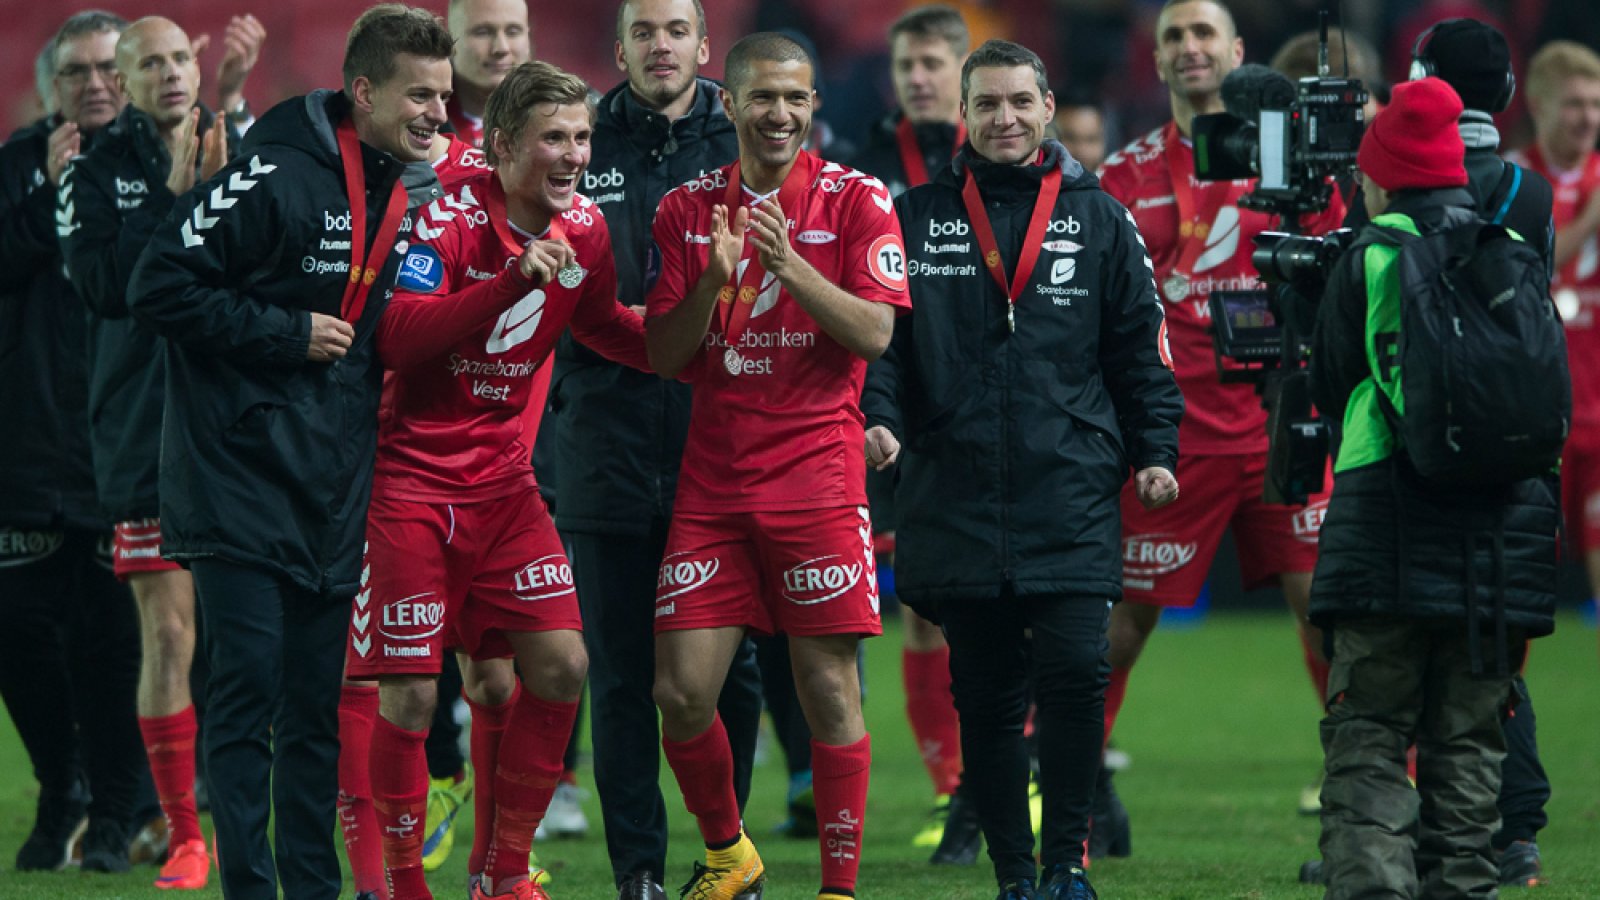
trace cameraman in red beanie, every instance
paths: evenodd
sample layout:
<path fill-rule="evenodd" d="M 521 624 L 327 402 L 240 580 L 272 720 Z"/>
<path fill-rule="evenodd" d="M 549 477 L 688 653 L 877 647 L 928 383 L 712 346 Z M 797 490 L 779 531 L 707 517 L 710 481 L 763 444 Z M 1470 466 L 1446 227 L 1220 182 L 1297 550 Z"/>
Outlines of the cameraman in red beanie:
<path fill-rule="evenodd" d="M 1505 744 L 1500 724 L 1528 639 L 1553 630 L 1557 512 L 1555 479 L 1547 474 L 1442 487 L 1417 427 L 1431 410 L 1459 395 L 1449 388 L 1423 395 L 1427 341 L 1427 301 L 1446 295 L 1419 293 L 1419 286 L 1443 285 L 1444 256 L 1427 252 L 1462 235 L 1480 242 L 1467 267 L 1511 275 L 1516 288 L 1480 301 L 1491 317 L 1500 310 L 1529 309 L 1549 320 L 1548 291 L 1540 283 L 1544 264 L 1535 248 L 1484 223 L 1474 208 L 1457 121 L 1464 104 L 1447 82 L 1431 76 L 1396 86 L 1392 103 L 1369 124 L 1358 155 L 1370 223 L 1334 266 L 1317 315 L 1311 358 L 1312 397 L 1325 416 L 1340 423 L 1333 487 L 1313 581 L 1310 620 L 1333 636 L 1327 714 L 1320 726 L 1325 759 L 1321 844 L 1328 897 L 1494 897 L 1498 869 L 1491 845 Z M 1535 357 L 1564 352 L 1557 321 L 1553 340 L 1532 345 Z M 1406 751 L 1414 742 L 1418 752 L 1415 792 L 1407 781 Z M 1472 386 L 1484 387 L 1492 367 L 1473 369 Z M 1448 299 L 1479 301 L 1480 295 L 1447 288 Z M 1542 459 L 1526 471 L 1545 472 Z"/>

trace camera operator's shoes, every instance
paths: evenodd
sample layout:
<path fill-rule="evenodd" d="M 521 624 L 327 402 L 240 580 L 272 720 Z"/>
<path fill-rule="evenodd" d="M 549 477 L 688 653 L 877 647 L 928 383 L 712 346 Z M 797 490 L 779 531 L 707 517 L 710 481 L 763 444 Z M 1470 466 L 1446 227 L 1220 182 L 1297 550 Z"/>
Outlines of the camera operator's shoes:
<path fill-rule="evenodd" d="M 1541 856 L 1537 844 L 1532 841 L 1514 841 L 1501 852 L 1499 858 L 1499 883 L 1503 886 L 1532 887 L 1543 884 Z"/>
<path fill-rule="evenodd" d="M 982 833 L 975 806 L 965 795 L 964 791 L 959 790 L 951 796 L 940 842 L 928 861 L 933 865 L 969 866 L 976 863 L 983 841 Z"/>
<path fill-rule="evenodd" d="M 1082 868 L 1057 864 L 1052 870 L 1039 893 L 1040 900 L 1098 900 L 1097 895 Z"/>
<path fill-rule="evenodd" d="M 1002 885 L 996 900 L 1033 900 L 1037 897 L 1034 880 L 1029 878 L 1021 878 L 1009 881 Z"/>
<path fill-rule="evenodd" d="M 1300 868 L 1298 879 L 1301 884 L 1325 884 L 1325 878 L 1323 862 L 1321 859 L 1306 861 Z"/>
<path fill-rule="evenodd" d="M 679 890 L 681 900 L 760 900 L 764 891 L 764 866 L 753 844 L 746 835 L 741 834 L 737 843 L 732 847 L 719 851 L 707 851 L 707 862 L 695 862 L 692 878 Z"/>
<path fill-rule="evenodd" d="M 470 764 L 464 764 L 460 781 L 452 778 L 430 779 L 426 813 L 426 827 L 422 863 L 425 872 L 436 871 L 444 865 L 452 852 L 455 838 L 454 829 L 456 818 L 472 795 L 474 786 L 474 773 Z"/>
<path fill-rule="evenodd" d="M 16 855 L 15 868 L 19 871 L 58 871 L 66 868 L 71 860 L 73 844 L 83 836 L 88 826 L 87 808 L 90 798 L 88 787 L 82 775 L 75 775 L 70 788 L 65 791 L 41 791 L 36 807 L 34 826 Z"/>
<path fill-rule="evenodd" d="M 1091 809 L 1091 827 L 1088 845 L 1088 858 L 1092 860 L 1110 857 L 1126 857 L 1131 855 L 1131 826 L 1128 812 L 1116 793 L 1113 781 L 1114 770 L 1102 766 L 1097 782 L 1095 799 Z"/>
<path fill-rule="evenodd" d="M 207 885 L 211 862 L 204 840 L 194 839 L 173 847 L 154 884 L 157 888 L 169 890 L 199 890 Z"/>

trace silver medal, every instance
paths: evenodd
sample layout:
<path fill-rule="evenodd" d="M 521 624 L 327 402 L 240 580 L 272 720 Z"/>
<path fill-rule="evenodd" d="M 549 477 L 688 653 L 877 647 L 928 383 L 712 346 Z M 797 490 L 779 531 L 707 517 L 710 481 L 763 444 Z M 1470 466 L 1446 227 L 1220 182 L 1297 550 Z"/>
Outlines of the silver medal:
<path fill-rule="evenodd" d="M 743 361 L 741 356 L 736 349 L 729 347 L 724 354 L 724 364 L 729 374 L 735 376 L 739 375 L 742 369 Z"/>
<path fill-rule="evenodd" d="M 1168 301 L 1176 303 L 1185 300 L 1190 292 L 1190 283 L 1182 274 L 1174 272 L 1163 282 L 1163 290 Z"/>
<path fill-rule="evenodd" d="M 558 283 L 563 287 L 569 289 L 575 289 L 582 281 L 586 271 L 576 263 L 570 263 L 559 270 L 557 274 Z"/>

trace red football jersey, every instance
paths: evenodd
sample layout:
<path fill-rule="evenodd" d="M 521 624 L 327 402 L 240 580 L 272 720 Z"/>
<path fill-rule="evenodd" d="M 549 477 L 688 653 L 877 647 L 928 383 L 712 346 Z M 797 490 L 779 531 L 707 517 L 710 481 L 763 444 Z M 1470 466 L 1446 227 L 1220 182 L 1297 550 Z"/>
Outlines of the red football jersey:
<path fill-rule="evenodd" d="M 535 484 L 530 459 L 549 387 L 551 352 L 569 322 L 579 339 L 615 361 L 646 369 L 642 319 L 618 303 L 610 238 L 599 208 L 582 195 L 541 237 L 566 240 L 574 249 L 577 262 L 547 287 L 530 289 L 513 268 L 531 236 L 518 232 L 506 217 L 504 194 L 495 173 L 487 171 L 461 185 L 451 197 L 431 203 L 421 214 L 378 337 L 380 358 L 394 370 L 385 381 L 374 493 L 403 499 L 464 502 L 498 497 Z M 441 304 L 509 285 L 518 286 L 483 317 L 486 323 L 452 344 L 439 344 Z"/>
<path fill-rule="evenodd" d="M 1600 237 L 1591 234 L 1583 244 L 1577 256 L 1556 272 L 1551 289 L 1564 322 L 1572 383 L 1573 427 L 1588 430 L 1600 429 L 1600 320 Z M 1600 190 L 1600 153 L 1590 151 L 1576 170 L 1568 172 L 1554 171 L 1544 160 L 1536 145 L 1531 145 L 1524 154 L 1507 154 L 1514 161 L 1542 175 L 1550 182 L 1554 192 L 1552 216 L 1554 228 L 1559 231 L 1577 218 L 1596 190 Z"/>
<path fill-rule="evenodd" d="M 1193 147 L 1171 121 L 1108 157 L 1099 173 L 1103 189 L 1130 210 L 1155 268 L 1155 280 L 1165 302 L 1174 370 L 1187 404 L 1180 428 L 1180 445 L 1185 454 L 1253 454 L 1267 451 L 1266 414 L 1252 384 L 1222 382 L 1218 375 L 1210 330 L 1209 296 L 1213 290 L 1254 290 L 1263 286 L 1251 261 L 1255 235 L 1280 228 L 1276 217 L 1239 208 L 1236 202 L 1254 186 L 1250 180 L 1211 182 L 1194 179 Z M 1344 205 L 1336 192 L 1330 209 L 1303 223 L 1312 234 L 1337 229 L 1344 216 Z M 1179 174 L 1189 182 L 1195 210 L 1192 220 L 1182 223 L 1174 177 Z"/>
<path fill-rule="evenodd" d="M 863 417 L 858 406 L 867 363 L 826 334 L 769 272 L 762 281 L 746 327 L 731 349 L 718 315 L 683 376 L 694 383 L 694 399 L 676 500 L 679 511 L 703 513 L 819 508 L 866 504 Z M 794 204 L 785 210 L 792 249 L 835 285 L 861 299 L 909 309 L 902 233 L 887 188 L 877 178 L 800 152 Z M 671 311 L 695 286 L 707 264 L 712 207 L 726 202 L 732 165 L 678 187 L 663 198 L 653 224 L 660 273 L 646 297 L 649 317 Z M 756 245 L 749 239 L 737 275 L 742 276 Z M 745 188 L 740 195 L 749 204 L 757 199 Z"/>
<path fill-rule="evenodd" d="M 444 192 L 453 194 L 461 184 L 482 174 L 490 168 L 481 150 L 477 149 L 461 138 L 442 135 L 448 142 L 445 155 L 432 164 Z"/>

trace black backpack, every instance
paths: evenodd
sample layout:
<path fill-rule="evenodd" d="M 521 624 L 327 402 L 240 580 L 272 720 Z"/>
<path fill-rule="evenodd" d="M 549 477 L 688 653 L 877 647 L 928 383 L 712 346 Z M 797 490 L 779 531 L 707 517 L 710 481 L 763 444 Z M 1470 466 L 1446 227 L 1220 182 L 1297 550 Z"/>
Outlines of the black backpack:
<path fill-rule="evenodd" d="M 1378 218 L 1379 242 L 1399 247 L 1395 264 L 1400 294 L 1400 331 L 1398 345 L 1400 409 L 1382 389 L 1377 393 L 1411 463 L 1425 479 L 1443 485 L 1498 485 L 1551 472 L 1558 463 L 1571 422 L 1571 389 L 1563 324 L 1549 292 L 1547 268 L 1537 252 L 1502 226 L 1478 219 L 1419 235 Z"/>

